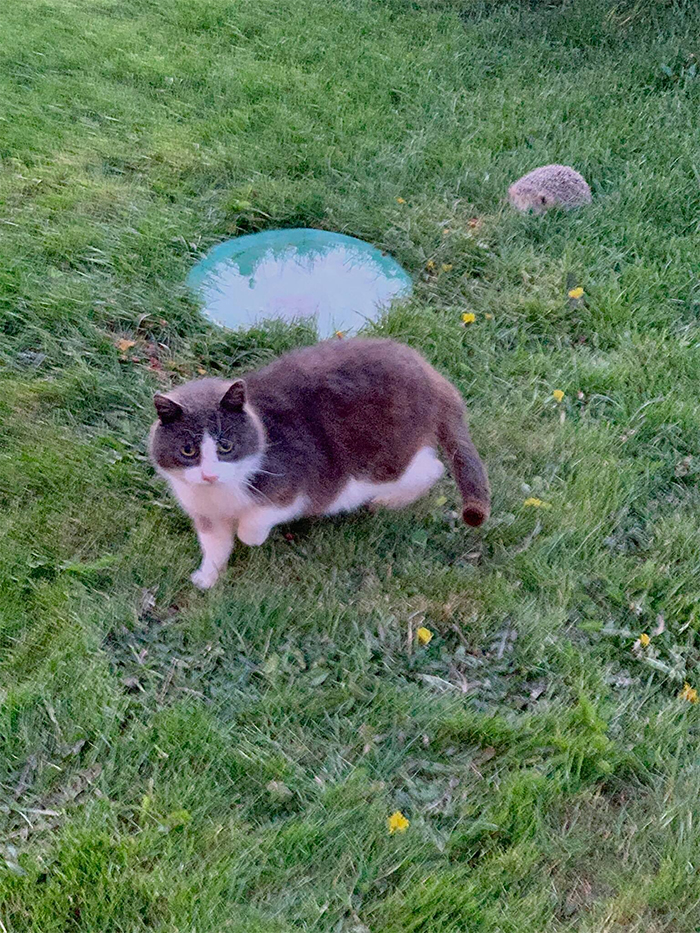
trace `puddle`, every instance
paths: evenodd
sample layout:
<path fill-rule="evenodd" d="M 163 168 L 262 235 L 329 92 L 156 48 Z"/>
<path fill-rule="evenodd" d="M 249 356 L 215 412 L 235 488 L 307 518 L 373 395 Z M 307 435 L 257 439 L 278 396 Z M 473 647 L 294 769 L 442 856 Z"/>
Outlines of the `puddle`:
<path fill-rule="evenodd" d="M 218 244 L 189 272 L 187 283 L 203 301 L 203 312 L 215 323 L 232 329 L 249 327 L 266 319 L 294 320 L 315 318 L 319 338 L 326 338 L 338 332 L 354 333 L 368 321 L 378 318 L 394 299 L 408 296 L 412 289 L 411 278 L 392 257 L 364 241 L 340 234 L 312 229 L 284 229 L 247 235 Z"/>

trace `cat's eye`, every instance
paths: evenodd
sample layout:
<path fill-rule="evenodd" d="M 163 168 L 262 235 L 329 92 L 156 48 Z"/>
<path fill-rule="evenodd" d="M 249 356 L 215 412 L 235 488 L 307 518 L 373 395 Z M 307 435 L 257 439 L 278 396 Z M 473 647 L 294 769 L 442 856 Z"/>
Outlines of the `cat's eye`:
<path fill-rule="evenodd" d="M 218 452 L 224 454 L 229 454 L 233 449 L 233 445 L 231 441 L 224 439 L 219 439 L 217 446 Z"/>
<path fill-rule="evenodd" d="M 184 444 L 180 449 L 180 453 L 187 458 L 193 458 L 196 454 L 196 447 L 192 444 Z"/>

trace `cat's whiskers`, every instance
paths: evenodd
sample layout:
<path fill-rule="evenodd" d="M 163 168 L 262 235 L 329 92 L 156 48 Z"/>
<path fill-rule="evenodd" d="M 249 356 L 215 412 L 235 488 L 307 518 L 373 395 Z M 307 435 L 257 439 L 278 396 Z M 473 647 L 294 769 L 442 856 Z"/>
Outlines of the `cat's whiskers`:
<path fill-rule="evenodd" d="M 272 506 L 274 506 L 274 502 L 266 495 L 260 490 L 253 486 L 249 479 L 244 481 L 245 486 L 254 496 L 256 495 L 265 500 Z"/>

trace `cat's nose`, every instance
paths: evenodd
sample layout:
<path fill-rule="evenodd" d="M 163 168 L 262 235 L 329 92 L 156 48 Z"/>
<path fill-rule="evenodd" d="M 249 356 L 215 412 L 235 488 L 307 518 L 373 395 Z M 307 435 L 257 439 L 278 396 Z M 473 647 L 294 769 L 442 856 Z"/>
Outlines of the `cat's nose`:
<path fill-rule="evenodd" d="M 215 483 L 218 479 L 218 475 L 214 474 L 207 473 L 202 470 L 202 480 L 207 483 Z"/>

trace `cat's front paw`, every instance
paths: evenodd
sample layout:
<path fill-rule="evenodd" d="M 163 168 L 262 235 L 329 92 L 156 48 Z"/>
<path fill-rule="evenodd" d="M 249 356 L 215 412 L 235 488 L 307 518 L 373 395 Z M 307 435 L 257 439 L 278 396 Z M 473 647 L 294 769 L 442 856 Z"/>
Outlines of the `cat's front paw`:
<path fill-rule="evenodd" d="M 214 586 L 219 576 L 219 572 L 214 568 L 209 568 L 201 567 L 191 575 L 191 582 L 197 587 L 202 590 L 207 590 Z"/>

